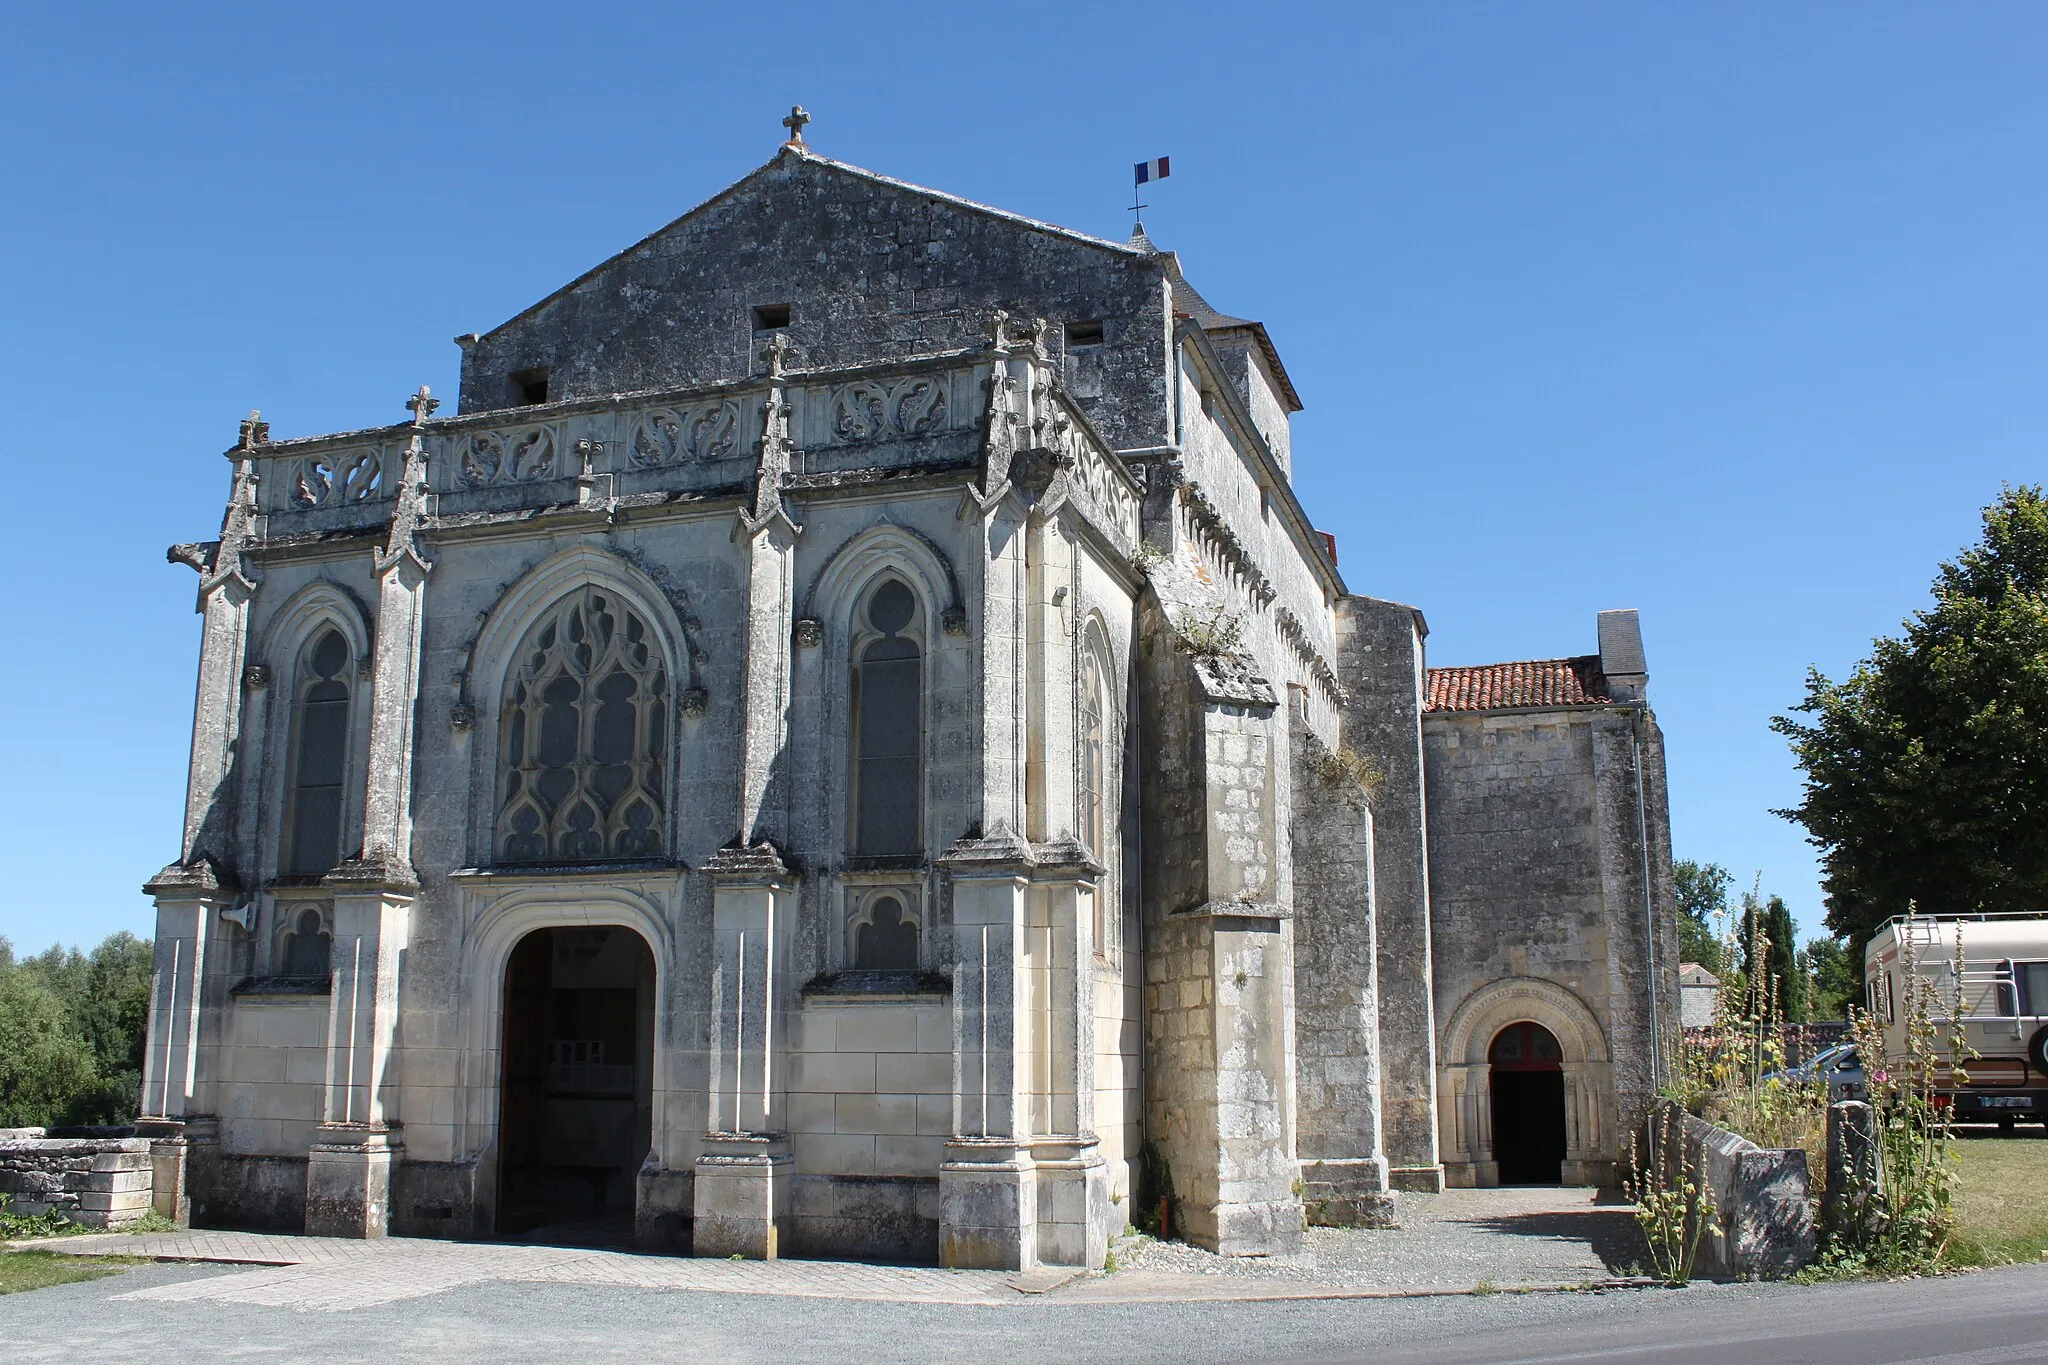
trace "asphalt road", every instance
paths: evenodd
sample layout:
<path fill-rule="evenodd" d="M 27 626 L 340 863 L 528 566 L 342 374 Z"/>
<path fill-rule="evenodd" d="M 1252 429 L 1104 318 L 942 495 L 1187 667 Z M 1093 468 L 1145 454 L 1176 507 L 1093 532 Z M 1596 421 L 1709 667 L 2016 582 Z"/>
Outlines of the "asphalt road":
<path fill-rule="evenodd" d="M 583 1285 L 488 1283 L 360 1310 L 297 1311 L 230 1303 L 124 1301 L 116 1296 L 143 1286 L 233 1271 L 189 1264 L 143 1266 L 118 1277 L 0 1298 L 0 1357 L 10 1362 L 209 1360 L 515 1362 L 973 1362 L 977 1365 L 1056 1365 L 1124 1361 L 1196 1365 L 1254 1361 L 1501 1362 L 1815 1363 L 1985 1365 L 2048 1360 L 2048 1265 L 1902 1284 L 1804 1287 L 1785 1285 L 1698 1286 L 1692 1289 L 1386 1300 L 1088 1305 L 1033 1301 L 993 1308 L 658 1291 Z"/>

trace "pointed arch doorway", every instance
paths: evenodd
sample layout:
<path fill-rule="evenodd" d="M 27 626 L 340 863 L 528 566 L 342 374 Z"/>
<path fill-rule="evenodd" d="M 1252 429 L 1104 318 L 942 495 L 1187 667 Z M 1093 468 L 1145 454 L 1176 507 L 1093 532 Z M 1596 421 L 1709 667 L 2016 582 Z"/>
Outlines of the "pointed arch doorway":
<path fill-rule="evenodd" d="M 655 962 L 642 936 L 620 925 L 541 928 L 521 937 L 506 966 L 500 1106 L 497 1233 L 516 1236 L 540 1232 L 552 1239 L 600 1243 L 631 1242 L 638 1173 L 651 1142 Z"/>
<path fill-rule="evenodd" d="M 1526 1020 L 1503 1027 L 1495 1036 L 1488 1049 L 1493 1149 L 1502 1185 L 1560 1185 L 1567 1142 L 1562 1051 L 1556 1037 L 1541 1025 Z"/>

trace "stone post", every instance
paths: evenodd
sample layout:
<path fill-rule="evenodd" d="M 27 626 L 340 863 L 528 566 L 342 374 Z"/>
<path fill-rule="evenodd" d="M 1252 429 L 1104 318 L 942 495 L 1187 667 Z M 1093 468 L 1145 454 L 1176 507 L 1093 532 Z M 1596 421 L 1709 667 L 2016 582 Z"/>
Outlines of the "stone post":
<path fill-rule="evenodd" d="M 941 861 L 953 885 L 953 977 L 954 1071 L 953 1132 L 940 1173 L 941 1261 L 950 1268 L 1025 1269 L 1037 1262 L 1038 1193 L 1029 1130 L 1028 1061 L 1019 1027 L 1020 984 L 1029 891 L 1030 848 L 1005 826 L 984 839 L 959 841 Z"/>
<path fill-rule="evenodd" d="M 1383 776 L 1373 806 L 1373 894 L 1378 978 L 1382 1143 L 1394 1189 L 1434 1193 L 1445 1185 L 1438 1130 L 1438 1069 L 1422 727 L 1425 627 L 1420 612 L 1406 605 L 1364 597 L 1344 597 L 1337 606 L 1337 672 L 1349 698 L 1341 708 L 1342 742 L 1373 761 Z"/>
<path fill-rule="evenodd" d="M 1831 1237 L 1854 1239 L 1874 1231 L 1874 1215 L 1881 1205 L 1882 1187 L 1875 1110 L 1864 1101 L 1843 1101 L 1829 1105 L 1827 1125 L 1827 1165 L 1823 1223 Z"/>
<path fill-rule="evenodd" d="M 307 1235 L 364 1238 L 385 1236 L 389 1228 L 392 1170 L 402 1146 L 389 1102 L 396 1083 L 394 1050 L 399 1016 L 399 968 L 409 935 L 412 899 L 406 890 L 372 881 L 367 885 L 339 885 L 336 894 L 322 1122 L 310 1147 L 306 1181 L 306 1229 Z M 359 864 L 333 874 L 338 882 Z"/>
<path fill-rule="evenodd" d="M 1103 870 L 1077 841 L 1065 840 L 1036 850 L 1040 864 L 1029 894 L 1031 918 L 1025 940 L 1028 983 L 1032 1155 L 1038 1192 L 1037 1259 L 1046 1264 L 1100 1266 L 1113 1233 L 1109 1169 L 1094 1127 L 1095 1069 L 1095 1024 L 1092 991 L 1094 904 Z"/>
<path fill-rule="evenodd" d="M 1270 689 L 1238 659 L 1190 659 L 1194 687 L 1181 720 L 1200 755 L 1200 770 L 1186 774 L 1188 809 L 1201 812 L 1200 847 L 1183 854 L 1182 901 L 1153 922 L 1147 947 L 1146 1010 L 1150 1065 L 1148 1117 L 1151 1134 L 1171 1169 L 1174 1225 L 1184 1236 L 1216 1252 L 1235 1255 L 1289 1254 L 1302 1243 L 1303 1211 L 1297 1180 L 1292 1054 L 1294 990 L 1291 909 L 1275 900 L 1277 850 L 1273 767 L 1285 743 Z"/>
<path fill-rule="evenodd" d="M 144 889 L 157 899 L 157 927 L 137 1132 L 152 1141 L 154 1202 L 159 1214 L 188 1226 L 196 1207 L 203 1217 L 218 1149 L 218 1122 L 212 1111 L 213 1034 L 231 966 L 228 934 L 221 915 L 237 898 L 237 892 L 217 878 L 211 863 L 202 859 L 191 866 L 171 865 Z"/>
<path fill-rule="evenodd" d="M 1304 1202 L 1310 1224 L 1329 1226 L 1391 1226 L 1397 1221 L 1398 1195 L 1389 1187 L 1389 1168 L 1382 1142 L 1378 959 L 1374 912 L 1373 821 L 1368 794 L 1354 773 L 1311 737 L 1298 714 L 1292 730 L 1294 757 L 1292 832 L 1299 1028 L 1298 1117 Z"/>
<path fill-rule="evenodd" d="M 695 1166 L 693 1249 L 698 1256 L 776 1258 L 789 1210 L 793 1162 L 785 1115 L 789 945 L 796 904 L 793 880 L 771 845 L 722 850 L 705 864 L 713 883 L 713 1017 L 711 1022 L 709 1115 L 712 1126 Z"/>

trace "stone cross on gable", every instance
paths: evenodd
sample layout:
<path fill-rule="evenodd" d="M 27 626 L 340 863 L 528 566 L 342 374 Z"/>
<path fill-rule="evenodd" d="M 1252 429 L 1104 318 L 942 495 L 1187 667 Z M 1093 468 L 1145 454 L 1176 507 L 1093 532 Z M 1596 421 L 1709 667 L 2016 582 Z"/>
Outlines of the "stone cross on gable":
<path fill-rule="evenodd" d="M 785 145 L 801 148 L 806 146 L 802 128 L 811 121 L 811 117 L 801 105 L 795 105 L 787 117 L 781 121 L 783 126 L 789 130 L 789 136 Z"/>
<path fill-rule="evenodd" d="M 440 407 L 440 400 L 431 397 L 429 386 L 422 385 L 418 391 L 406 401 L 405 407 L 413 414 L 412 424 L 416 426 L 423 424 Z"/>

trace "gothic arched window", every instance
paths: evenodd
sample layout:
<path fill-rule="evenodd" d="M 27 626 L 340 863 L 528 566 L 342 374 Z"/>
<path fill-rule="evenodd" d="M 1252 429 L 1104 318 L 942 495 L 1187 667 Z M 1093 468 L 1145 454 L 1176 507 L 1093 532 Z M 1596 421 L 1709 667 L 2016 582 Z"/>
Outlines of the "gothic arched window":
<path fill-rule="evenodd" d="M 667 680 L 662 654 L 650 625 L 605 587 L 586 586 L 557 601 L 529 631 L 507 680 L 502 717 L 502 796 L 498 826 L 502 860 L 510 862 L 568 862 L 659 856 L 663 850 Z"/>
<path fill-rule="evenodd" d="M 1079 731 L 1080 745 L 1079 836 L 1098 860 L 1107 856 L 1106 794 L 1107 790 L 1107 690 L 1100 658 L 1095 649 L 1083 648 L 1082 657 Z"/>
<path fill-rule="evenodd" d="M 309 908 L 301 912 L 292 930 L 284 937 L 281 975 L 308 977 L 329 975 L 331 966 L 331 937 L 325 928 L 319 909 Z"/>
<path fill-rule="evenodd" d="M 852 672 L 854 725 L 851 791 L 853 852 L 862 856 L 906 855 L 921 851 L 922 668 L 918 640 L 903 633 L 916 615 L 917 599 L 903 582 L 888 578 L 868 595 L 862 616 L 865 627 Z"/>
<path fill-rule="evenodd" d="M 341 633 L 330 628 L 315 638 L 303 655 L 296 676 L 291 752 L 289 759 L 288 831 L 282 869 L 287 874 L 321 874 L 333 869 L 340 860 L 349 715 L 351 651 Z"/>
<path fill-rule="evenodd" d="M 864 919 L 855 926 L 852 965 L 855 970 L 915 970 L 919 967 L 918 928 L 916 921 L 906 913 L 901 897 L 886 893 L 872 902 Z"/>

